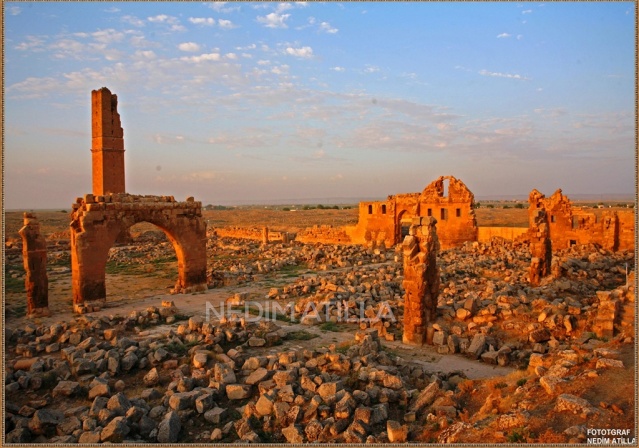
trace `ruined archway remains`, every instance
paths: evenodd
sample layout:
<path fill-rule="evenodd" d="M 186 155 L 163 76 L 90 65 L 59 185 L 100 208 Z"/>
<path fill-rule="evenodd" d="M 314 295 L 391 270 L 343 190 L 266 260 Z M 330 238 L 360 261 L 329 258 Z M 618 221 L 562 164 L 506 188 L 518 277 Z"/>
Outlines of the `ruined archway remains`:
<path fill-rule="evenodd" d="M 188 292 L 206 289 L 206 224 L 201 212 L 201 202 L 190 200 L 178 203 L 173 197 L 159 196 L 140 196 L 124 194 L 102 196 L 87 195 L 83 198 L 78 198 L 72 213 L 71 234 L 72 267 L 74 308 L 78 311 L 85 311 L 81 308 L 106 300 L 105 273 L 109 250 L 123 231 L 140 222 L 148 222 L 155 225 L 164 231 L 175 249 L 178 262 L 178 278 L 175 288 L 175 292 Z"/>
<path fill-rule="evenodd" d="M 78 312 L 90 311 L 106 300 L 105 272 L 109 249 L 113 246 L 118 236 L 123 234 L 132 226 L 141 222 L 150 222 L 164 231 L 175 249 L 178 262 L 178 278 L 174 292 L 192 292 L 206 289 L 206 223 L 202 216 L 202 204 L 190 197 L 184 202 L 178 202 L 171 196 L 146 196 L 126 194 L 124 190 L 124 150 L 123 133 L 117 108 L 117 96 L 112 94 L 107 87 L 92 92 L 92 137 L 93 193 L 77 199 L 71 215 L 71 229 L 72 282 L 74 310 Z"/>

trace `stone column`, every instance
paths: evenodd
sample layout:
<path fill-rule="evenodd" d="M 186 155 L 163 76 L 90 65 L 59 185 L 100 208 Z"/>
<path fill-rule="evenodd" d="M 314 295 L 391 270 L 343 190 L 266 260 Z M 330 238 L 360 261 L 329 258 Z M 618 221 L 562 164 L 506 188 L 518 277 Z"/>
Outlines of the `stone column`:
<path fill-rule="evenodd" d="M 532 286 L 539 286 L 542 278 L 547 276 L 551 273 L 552 257 L 552 245 L 549 233 L 546 210 L 535 210 L 533 213 L 533 221 L 530 230 L 530 239 L 531 263 L 529 273 L 530 282 Z"/>
<path fill-rule="evenodd" d="M 262 243 L 266 245 L 267 244 L 269 243 L 269 231 L 268 227 L 264 226 L 262 230 Z"/>
<path fill-rule="evenodd" d="M 403 343 L 414 345 L 423 345 L 427 340 L 427 326 L 436 319 L 437 300 L 439 291 L 440 279 L 436 258 L 439 251 L 439 242 L 436 231 L 436 219 L 432 217 L 414 217 L 409 233 L 405 238 L 403 244 L 404 276 L 403 286 L 405 290 L 404 307 L 404 320 Z"/>
<path fill-rule="evenodd" d="M 24 212 L 24 226 L 19 230 L 23 243 L 23 258 L 24 268 L 26 272 L 25 281 L 25 286 L 27 294 L 27 317 L 33 317 L 49 315 L 48 302 L 48 279 L 46 270 L 47 256 L 47 250 L 46 241 L 40 233 L 40 225 L 34 214 Z"/>

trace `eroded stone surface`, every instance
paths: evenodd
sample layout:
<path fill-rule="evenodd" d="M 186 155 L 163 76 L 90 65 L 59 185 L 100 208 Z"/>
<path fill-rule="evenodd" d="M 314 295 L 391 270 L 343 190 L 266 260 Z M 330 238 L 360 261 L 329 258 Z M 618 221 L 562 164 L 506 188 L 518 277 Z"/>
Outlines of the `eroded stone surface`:
<path fill-rule="evenodd" d="M 24 214 L 24 225 L 19 231 L 23 241 L 23 261 L 25 272 L 25 287 L 27 294 L 27 316 L 48 315 L 48 278 L 46 270 L 47 262 L 47 247 L 45 238 L 41 235 L 39 222 L 34 214 L 26 212 Z"/>
<path fill-rule="evenodd" d="M 439 244 L 436 226 L 437 220 L 432 217 L 429 218 L 416 218 L 403 244 L 404 270 L 404 279 L 403 284 L 405 292 L 404 311 L 404 322 L 403 343 L 421 345 L 426 342 L 427 325 L 435 320 L 440 283 L 439 272 L 437 265 L 437 256 L 439 249 Z"/>

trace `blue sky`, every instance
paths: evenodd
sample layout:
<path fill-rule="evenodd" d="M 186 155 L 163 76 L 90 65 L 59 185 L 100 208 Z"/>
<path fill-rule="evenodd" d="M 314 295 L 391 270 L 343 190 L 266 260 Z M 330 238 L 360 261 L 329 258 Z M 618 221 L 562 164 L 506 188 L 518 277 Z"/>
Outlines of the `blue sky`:
<path fill-rule="evenodd" d="M 5 48 L 5 208 L 67 208 L 75 198 L 91 191 L 90 91 L 105 86 L 118 95 L 125 137 L 126 184 L 128 193 L 188 196 L 213 204 L 268 200 L 340 197 L 384 197 L 390 194 L 419 191 L 441 174 L 461 178 L 477 196 L 526 194 L 534 187 L 548 195 L 561 187 L 566 194 L 633 194 L 635 187 L 635 6 L 633 2 L 537 3 L 498 2 L 378 3 L 357 2 L 213 3 L 189 2 L 4 2 Z"/>

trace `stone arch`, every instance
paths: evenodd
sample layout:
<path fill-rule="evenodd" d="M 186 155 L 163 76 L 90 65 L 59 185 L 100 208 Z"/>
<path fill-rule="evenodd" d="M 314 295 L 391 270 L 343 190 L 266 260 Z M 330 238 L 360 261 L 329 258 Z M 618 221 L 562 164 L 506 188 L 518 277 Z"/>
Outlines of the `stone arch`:
<path fill-rule="evenodd" d="M 175 249 L 178 265 L 178 277 L 175 290 L 185 292 L 206 289 L 206 223 L 201 214 L 201 203 L 192 200 L 185 202 L 176 202 L 172 197 L 158 196 L 136 196 L 124 194 L 101 196 L 86 195 L 84 199 L 80 198 L 74 206 L 71 225 L 72 278 L 74 308 L 79 309 L 92 303 L 106 300 L 105 272 L 108 253 L 121 233 L 137 223 L 148 222 L 158 227 L 165 233 Z"/>
<path fill-rule="evenodd" d="M 413 214 L 410 210 L 406 209 L 401 209 L 397 215 L 397 219 L 395 227 L 396 231 L 396 239 L 395 243 L 397 244 L 402 242 L 407 234 L 412 222 Z"/>

